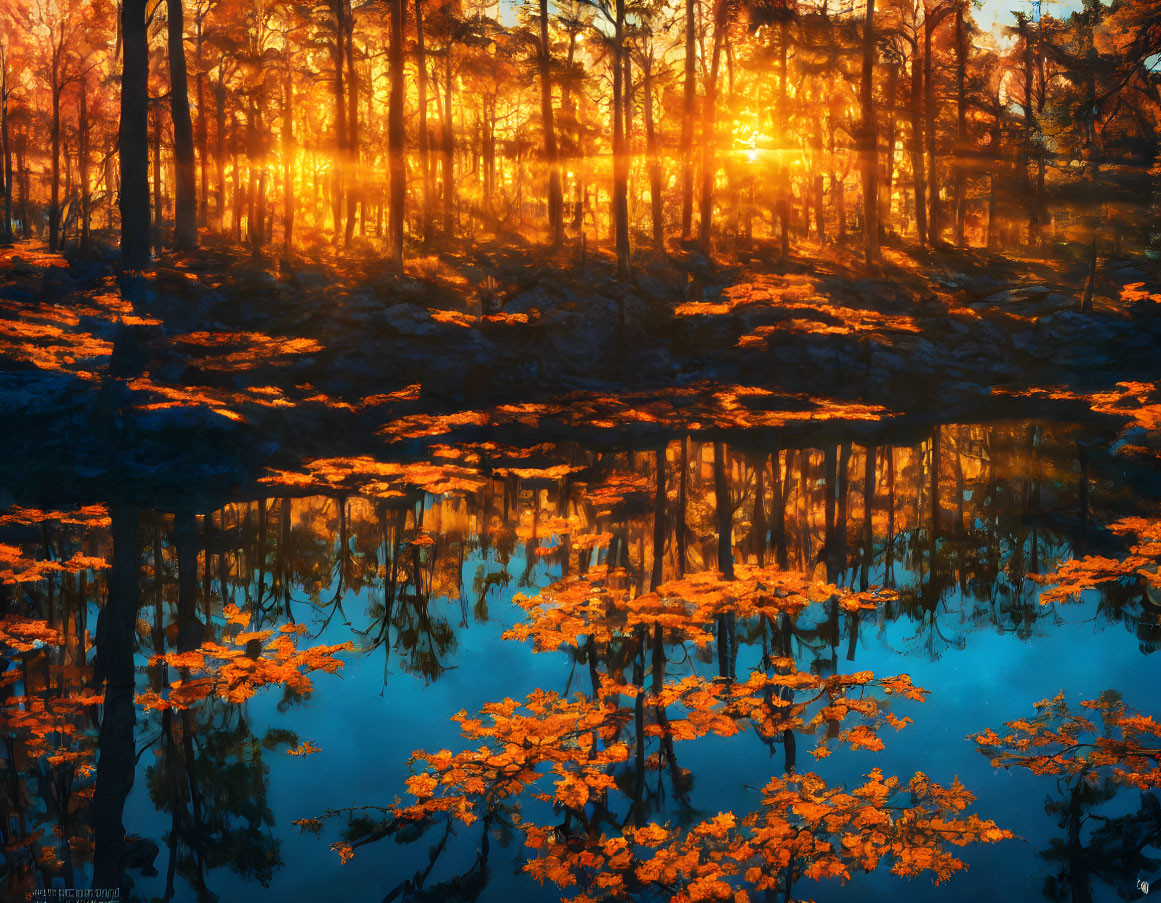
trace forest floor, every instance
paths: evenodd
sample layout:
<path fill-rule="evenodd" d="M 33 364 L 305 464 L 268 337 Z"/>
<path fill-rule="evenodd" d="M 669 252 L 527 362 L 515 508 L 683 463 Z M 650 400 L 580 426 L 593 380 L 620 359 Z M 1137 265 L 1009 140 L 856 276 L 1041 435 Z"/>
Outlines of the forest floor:
<path fill-rule="evenodd" d="M 263 465 L 294 463 L 312 455 L 356 454 L 501 424 L 567 436 L 627 425 L 630 433 L 669 428 L 753 429 L 845 416 L 897 430 L 926 423 L 1063 414 L 1068 402 L 1019 396 L 1027 387 L 1101 388 L 1125 380 L 1157 380 L 1161 366 L 1161 273 L 1152 261 L 1104 259 L 1092 314 L 1080 313 L 1086 263 L 979 251 L 886 245 L 879 273 L 864 274 L 855 248 L 799 242 L 784 266 L 773 249 L 758 246 L 732 263 L 711 264 L 695 252 L 635 255 L 632 277 L 618 281 L 610 255 L 524 246 L 507 238 L 412 259 L 401 276 L 366 255 L 277 259 L 219 243 L 190 256 L 162 256 L 146 276 L 119 281 L 112 259 L 61 258 L 30 242 L 0 250 L 0 411 L 11 426 L 0 484 L 51 487 L 153 472 L 163 481 L 189 470 L 226 486 L 247 483 Z"/>

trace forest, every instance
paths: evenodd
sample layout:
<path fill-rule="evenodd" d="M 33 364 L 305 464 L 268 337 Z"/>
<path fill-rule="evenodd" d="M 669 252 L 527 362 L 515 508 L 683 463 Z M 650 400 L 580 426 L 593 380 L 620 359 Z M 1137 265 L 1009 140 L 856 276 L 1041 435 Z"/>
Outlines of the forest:
<path fill-rule="evenodd" d="M 1142 0 L 0 0 L 0 903 L 78 899 L 147 903 L 361 900 L 407 903 L 635 903 L 1039 900 L 1091 903 L 1145 899 L 1161 867 L 1161 529 L 1161 4 Z"/>

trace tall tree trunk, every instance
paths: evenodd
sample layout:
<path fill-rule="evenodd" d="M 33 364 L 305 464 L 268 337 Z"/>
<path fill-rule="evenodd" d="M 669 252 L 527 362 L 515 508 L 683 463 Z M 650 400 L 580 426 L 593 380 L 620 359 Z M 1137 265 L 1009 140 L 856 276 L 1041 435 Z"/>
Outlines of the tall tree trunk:
<path fill-rule="evenodd" d="M 225 168 L 226 146 L 225 138 L 226 126 L 225 106 L 226 94 L 223 78 L 225 74 L 219 68 L 219 77 L 214 89 L 216 108 L 216 123 L 215 146 L 216 168 L 217 183 L 216 188 L 216 213 L 217 229 L 220 234 L 224 230 L 226 195 L 226 181 Z"/>
<path fill-rule="evenodd" d="M 123 59 L 119 137 L 121 237 L 121 262 L 129 269 L 142 269 L 148 262 L 150 254 L 148 172 L 148 51 L 146 29 L 146 0 L 122 0 L 122 21 Z"/>
<path fill-rule="evenodd" d="M 788 98 L 787 93 L 788 75 L 789 24 L 784 16 L 779 25 L 779 88 L 777 133 L 781 141 L 785 142 L 788 122 Z M 781 261 L 786 264 L 789 256 L 790 206 L 791 185 L 789 168 L 783 160 L 780 153 L 777 174 L 779 195 L 778 199 L 781 252 Z"/>
<path fill-rule="evenodd" d="M 881 202 L 879 216 L 880 235 L 891 220 L 895 172 L 895 149 L 897 138 L 897 127 L 896 104 L 899 66 L 893 62 L 888 67 L 887 95 L 889 107 L 885 145 L 885 176 L 879 192 Z"/>
<path fill-rule="evenodd" d="M 449 41 L 444 50 L 444 115 L 442 140 L 443 144 L 443 222 L 445 238 L 449 239 L 454 235 L 455 227 L 454 215 L 455 211 L 454 150 L 455 145 L 453 111 L 453 78 L 452 55 L 453 44 Z"/>
<path fill-rule="evenodd" d="M 630 260 L 628 210 L 627 198 L 629 161 L 624 132 L 624 72 L 622 56 L 626 51 L 624 41 L 625 0 L 616 0 L 613 66 L 613 175 L 612 210 L 618 277 L 628 275 Z"/>
<path fill-rule="evenodd" d="M 937 21 L 932 11 L 926 11 L 924 21 L 923 69 L 924 79 L 924 115 L 927 158 L 928 220 L 928 237 L 933 246 L 940 244 L 942 240 L 941 215 L 939 203 L 938 167 L 936 152 L 936 119 L 932 40 Z"/>
<path fill-rule="evenodd" d="M 198 225 L 204 227 L 208 225 L 209 219 L 208 210 L 209 178 L 207 111 L 205 101 L 205 73 L 199 69 L 195 81 L 196 99 L 198 114 L 196 141 L 200 172 L 198 211 Z M 201 37 L 199 33 L 198 44 L 198 57 L 200 58 Z"/>
<path fill-rule="evenodd" d="M 334 18 L 334 42 L 331 47 L 332 62 L 334 69 L 335 131 L 336 141 L 335 159 L 331 184 L 332 197 L 333 241 L 337 246 L 343 233 L 343 215 L 344 175 L 347 147 L 347 118 L 346 113 L 344 63 L 345 31 L 345 0 L 330 0 L 331 12 Z"/>
<path fill-rule="evenodd" d="M 694 0 L 685 0 L 685 38 L 683 106 L 681 137 L 682 185 L 682 240 L 688 240 L 692 232 L 692 214 L 694 173 L 693 168 L 693 135 L 696 101 L 696 24 Z"/>
<path fill-rule="evenodd" d="M 864 263 L 869 269 L 878 257 L 878 191 L 877 187 L 878 161 L 877 135 L 873 95 L 873 74 L 875 47 L 874 24 L 875 0 L 866 0 L 860 92 L 861 126 L 860 131 L 863 195 Z"/>
<path fill-rule="evenodd" d="M 389 107 L 388 112 L 389 194 L 388 253 L 390 263 L 397 271 L 402 271 L 403 255 L 405 200 L 404 123 L 403 111 L 404 97 L 403 22 L 403 0 L 391 0 L 391 25 L 389 71 Z M 427 198 L 425 187 L 425 206 Z"/>
<path fill-rule="evenodd" d="M 353 237 L 357 207 L 363 200 L 363 180 L 360 163 L 359 116 L 359 87 L 357 70 L 355 65 L 353 40 L 354 20 L 350 5 L 350 0 L 344 0 L 345 12 L 345 34 L 348 110 L 347 122 L 348 126 L 347 144 L 349 171 L 348 175 L 347 216 L 344 234 L 344 247 L 349 248 Z"/>
<path fill-rule="evenodd" d="M 966 74 L 968 49 L 964 13 L 964 4 L 959 4 L 956 10 L 955 31 L 957 105 L 957 117 L 953 188 L 955 207 L 955 223 L 954 240 L 956 245 L 962 247 L 965 243 L 966 221 L 966 173 L 963 159 L 966 153 L 967 131 L 967 121 Z"/>
<path fill-rule="evenodd" d="M 155 250 L 159 249 L 163 210 L 161 150 L 162 116 L 159 105 L 153 104 L 152 112 L 153 137 L 152 141 L 153 201 L 153 227 L 152 244 Z"/>
<path fill-rule="evenodd" d="M 427 89 L 428 74 L 427 70 L 423 16 L 423 0 L 415 0 L 416 30 L 416 50 L 418 105 L 418 147 L 423 189 L 422 232 L 424 245 L 429 245 L 432 235 L 433 208 L 427 113 L 428 108 Z M 485 177 L 485 196 L 490 195 L 490 178 Z M 489 169 L 485 176 L 492 175 Z"/>
<path fill-rule="evenodd" d="M 49 235 L 48 246 L 50 251 L 58 251 L 61 206 L 59 197 L 61 128 L 60 123 L 60 109 L 62 86 L 58 84 L 58 74 L 54 63 L 51 91 L 51 108 L 50 135 L 51 153 L 49 220 Z"/>
<path fill-rule="evenodd" d="M 0 240 L 10 242 L 13 236 L 12 221 L 13 174 L 10 129 L 8 115 L 8 105 L 9 95 L 7 50 L 3 59 L 3 71 L 0 75 L 0 149 L 2 155 L 3 189 L 3 221 L 0 227 Z"/>
<path fill-rule="evenodd" d="M 81 225 L 80 248 L 83 253 L 88 253 L 90 249 L 91 201 L 90 178 L 90 126 L 88 110 L 87 78 L 82 78 L 79 85 L 78 155 L 81 203 Z"/>
<path fill-rule="evenodd" d="M 553 246 L 558 248 L 563 242 L 564 233 L 563 214 L 563 200 L 561 174 L 557 156 L 557 148 L 553 115 L 551 69 L 548 22 L 548 0 L 539 0 L 539 16 L 540 48 L 539 61 L 541 89 L 541 113 L 543 126 L 545 163 L 548 169 L 547 203 L 550 238 Z"/>
<path fill-rule="evenodd" d="M 293 181 L 294 162 L 297 149 L 297 143 L 293 131 L 294 88 L 291 68 L 287 59 L 284 80 L 282 139 L 283 167 L 283 237 L 284 253 L 289 255 L 293 245 L 293 234 L 295 214 L 295 197 Z"/>
<path fill-rule="evenodd" d="M 716 104 L 722 47 L 724 39 L 726 11 L 725 0 L 715 0 L 713 17 L 714 23 L 714 33 L 711 65 L 707 81 L 703 105 L 702 128 L 702 187 L 700 201 L 699 238 L 703 253 L 709 256 L 712 252 L 712 233 L 714 198 L 713 192 L 716 173 L 715 151 L 716 133 Z"/>
<path fill-rule="evenodd" d="M 659 143 L 654 117 L 653 94 L 653 46 L 650 40 L 645 58 L 644 81 L 644 110 L 650 191 L 653 244 L 660 250 L 664 250 L 663 190 Z"/>
<path fill-rule="evenodd" d="M 198 243 L 197 220 L 196 178 L 192 122 L 188 94 L 188 81 L 184 40 L 183 0 L 167 0 L 168 57 L 170 82 L 170 105 L 173 124 L 175 165 L 174 250 L 181 251 L 196 248 Z"/>
<path fill-rule="evenodd" d="M 923 76 L 917 41 L 912 53 L 911 92 L 911 144 L 910 151 L 913 179 L 913 191 L 918 242 L 922 245 L 927 243 L 929 237 L 927 219 L 926 194 L 926 182 L 924 158 L 924 119 L 922 101 Z"/>

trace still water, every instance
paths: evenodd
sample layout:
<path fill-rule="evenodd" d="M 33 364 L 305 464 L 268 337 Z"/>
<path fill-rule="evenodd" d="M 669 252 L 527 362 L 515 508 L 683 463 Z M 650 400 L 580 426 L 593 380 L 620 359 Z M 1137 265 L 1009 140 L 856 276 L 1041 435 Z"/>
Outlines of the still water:
<path fill-rule="evenodd" d="M 1085 554 L 1124 560 L 1130 543 L 1106 528 L 1124 517 L 1156 515 L 1157 474 L 1110 450 L 1111 437 L 1065 423 L 1005 422 L 934 427 L 891 446 L 844 434 L 706 441 L 681 436 L 635 448 L 487 441 L 433 444 L 403 460 L 329 459 L 275 472 L 212 510 L 149 510 L 91 497 L 62 512 L 15 507 L 0 520 L 4 666 L 4 895 L 17 901 L 34 887 L 88 887 L 92 881 L 96 727 L 93 636 L 111 585 L 136 592 L 134 778 L 123 808 L 133 900 L 547 900 L 623 892 L 640 899 L 719 899 L 728 889 L 771 900 L 1137 899 L 1140 881 L 1160 880 L 1161 810 L 1153 793 L 1100 777 L 997 767 L 970 736 L 1035 714 L 1034 703 L 1062 694 L 1072 710 L 1114 689 L 1129 709 L 1156 715 L 1161 605 L 1132 577 L 1044 603 L 1038 576 Z M 838 821 L 818 821 L 812 833 L 849 854 L 847 879 L 813 871 L 805 846 L 780 865 L 736 843 L 749 818 L 778 819 L 761 788 L 814 773 L 829 789 L 860 787 L 874 768 L 901 781 L 880 829 L 868 813 L 826 838 Z M 968 867 L 894 875 L 893 862 L 924 856 L 931 845 L 912 835 L 868 872 L 855 841 L 900 829 L 903 808 L 923 801 L 908 784 L 917 771 L 946 788 L 962 781 L 959 805 L 1003 831 L 945 847 Z M 653 848 L 698 852 L 668 876 L 621 870 L 614 838 L 656 824 Z M 111 534 L 134 536 L 141 556 L 118 571 Z M 561 694 L 532 713 L 516 703 Z M 805 811 L 793 811 L 800 841 Z"/>

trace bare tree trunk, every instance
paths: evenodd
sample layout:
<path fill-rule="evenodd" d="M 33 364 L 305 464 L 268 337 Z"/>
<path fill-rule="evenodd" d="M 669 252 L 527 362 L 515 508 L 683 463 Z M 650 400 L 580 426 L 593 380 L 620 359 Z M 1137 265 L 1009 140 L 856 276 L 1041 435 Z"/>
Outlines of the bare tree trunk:
<path fill-rule="evenodd" d="M 922 88 L 923 80 L 918 45 L 916 44 L 912 57 L 911 90 L 911 146 L 910 153 L 912 166 L 914 202 L 918 240 L 921 245 L 927 244 L 929 237 L 927 219 L 926 194 L 926 180 L 924 160 L 924 124 Z"/>
<path fill-rule="evenodd" d="M 961 3 L 956 9 L 955 30 L 957 103 L 957 116 L 953 190 L 955 205 L 955 225 L 954 240 L 956 245 L 961 247 L 965 245 L 966 220 L 966 174 L 963 158 L 966 152 L 967 130 L 966 72 L 968 51 L 964 15 L 964 7 Z"/>
<path fill-rule="evenodd" d="M 81 225 L 80 248 L 83 253 L 88 253 L 90 249 L 91 202 L 90 179 L 90 127 L 88 111 L 88 86 L 86 77 L 79 84 L 78 156 L 81 200 Z"/>
<path fill-rule="evenodd" d="M 58 251 L 61 206 L 59 197 L 61 132 L 60 119 L 60 108 L 62 87 L 58 82 L 58 74 L 54 63 L 51 88 L 51 109 L 50 132 L 51 155 L 49 219 L 49 235 L 48 246 L 50 251 Z"/>
<path fill-rule="evenodd" d="M 714 13 L 714 31 L 712 59 L 705 92 L 702 121 L 702 188 L 700 202 L 699 238 L 703 251 L 708 257 L 712 252 L 713 191 L 716 172 L 715 151 L 716 103 L 721 55 L 725 29 L 726 8 L 725 0 L 715 0 Z"/>
<path fill-rule="evenodd" d="M 129 269 L 140 269 L 148 263 L 150 251 L 149 231 L 148 158 L 148 51 L 146 31 L 146 0 L 122 0 L 123 61 L 119 137 L 121 235 L 121 262 Z"/>
<path fill-rule="evenodd" d="M 220 234 L 224 229 L 226 194 L 225 160 L 226 152 L 225 134 L 226 130 L 225 103 L 226 94 L 223 79 L 223 73 L 219 69 L 219 78 L 217 83 L 214 87 L 216 106 L 216 133 L 215 138 L 217 187 L 216 188 L 216 210 L 217 228 Z"/>
<path fill-rule="evenodd" d="M 653 242 L 659 250 L 664 250 L 663 190 L 659 143 L 654 118 L 653 93 L 653 48 L 651 40 L 645 58 L 644 81 L 644 110 L 650 191 Z"/>
<path fill-rule="evenodd" d="M 418 143 L 423 189 L 422 235 L 425 247 L 430 243 L 432 235 L 433 209 L 428 127 L 427 118 L 428 103 L 427 96 L 427 68 L 424 35 L 423 14 L 423 0 L 415 0 L 416 28 L 416 53 L 419 129 Z M 490 178 L 485 178 L 485 195 L 490 195 Z"/>
<path fill-rule="evenodd" d="M 295 214 L 295 198 L 293 182 L 293 169 L 297 146 L 293 130 L 294 90 L 292 73 L 287 59 L 284 82 L 282 141 L 283 165 L 283 201 L 284 205 L 283 228 L 283 237 L 284 253 L 289 254 L 293 245 L 293 234 Z"/>
<path fill-rule="evenodd" d="M 873 95 L 873 73 L 875 46 L 874 25 L 875 0 L 866 0 L 860 92 L 861 123 L 860 130 L 863 196 L 864 263 L 869 269 L 878 257 L 878 191 L 877 187 L 878 161 L 877 136 Z"/>
<path fill-rule="evenodd" d="M 168 57 L 170 82 L 170 104 L 174 135 L 175 177 L 174 249 L 180 251 L 196 248 L 198 244 L 196 182 L 192 121 L 188 95 L 188 81 L 184 41 L 183 0 L 167 0 Z"/>
<path fill-rule="evenodd" d="M 615 44 L 612 62 L 613 70 L 613 179 L 612 208 L 617 268 L 617 275 L 622 278 L 628 274 L 630 261 L 628 210 L 627 196 L 629 159 L 625 142 L 623 113 L 625 104 L 624 91 L 624 72 L 622 56 L 625 52 L 624 40 L 625 0 L 616 0 L 615 34 L 614 38 Z"/>
<path fill-rule="evenodd" d="M 404 125 L 403 116 L 404 90 L 403 41 L 403 0 L 392 0 L 390 8 L 391 24 L 389 75 L 388 143 L 390 184 L 389 193 L 388 255 L 391 266 L 402 272 L 403 256 L 405 203 Z M 425 205 L 428 200 L 425 187 Z"/>
<path fill-rule="evenodd" d="M 682 239 L 687 241 L 692 232 L 693 183 L 694 179 L 692 146 L 696 99 L 696 25 L 694 0 L 685 0 L 685 43 L 682 128 L 681 134 L 682 188 Z"/>
<path fill-rule="evenodd" d="M 348 125 L 348 161 L 349 165 L 347 203 L 347 217 L 344 234 L 344 247 L 349 248 L 353 237 L 357 205 L 362 201 L 363 181 L 360 165 L 359 116 L 359 91 L 357 70 L 355 66 L 353 38 L 354 22 L 349 0 L 344 0 L 346 60 L 348 111 L 347 121 Z"/>
<path fill-rule="evenodd" d="M 347 127 L 344 66 L 345 26 L 345 0 L 330 0 L 330 7 L 334 20 L 334 42 L 331 48 L 332 63 L 334 68 L 335 122 L 336 147 L 335 164 L 331 182 L 332 195 L 331 200 L 334 232 L 333 241 L 337 245 L 343 232 L 343 197 L 345 185 L 344 173 L 347 148 Z"/>
<path fill-rule="evenodd" d="M 452 57 L 453 44 L 449 42 L 444 50 L 444 89 L 443 156 L 443 217 L 445 238 L 450 239 L 454 234 L 455 187 L 454 176 L 454 140 Z"/>
<path fill-rule="evenodd" d="M 560 168 L 557 157 L 557 148 L 553 116 L 551 70 L 548 23 L 548 0 L 539 0 L 540 53 L 539 58 L 541 89 L 541 111 L 544 136 L 544 152 L 548 175 L 547 198 L 549 229 L 552 246 L 559 247 L 563 242 L 564 233 L 563 216 L 563 200 Z"/>

